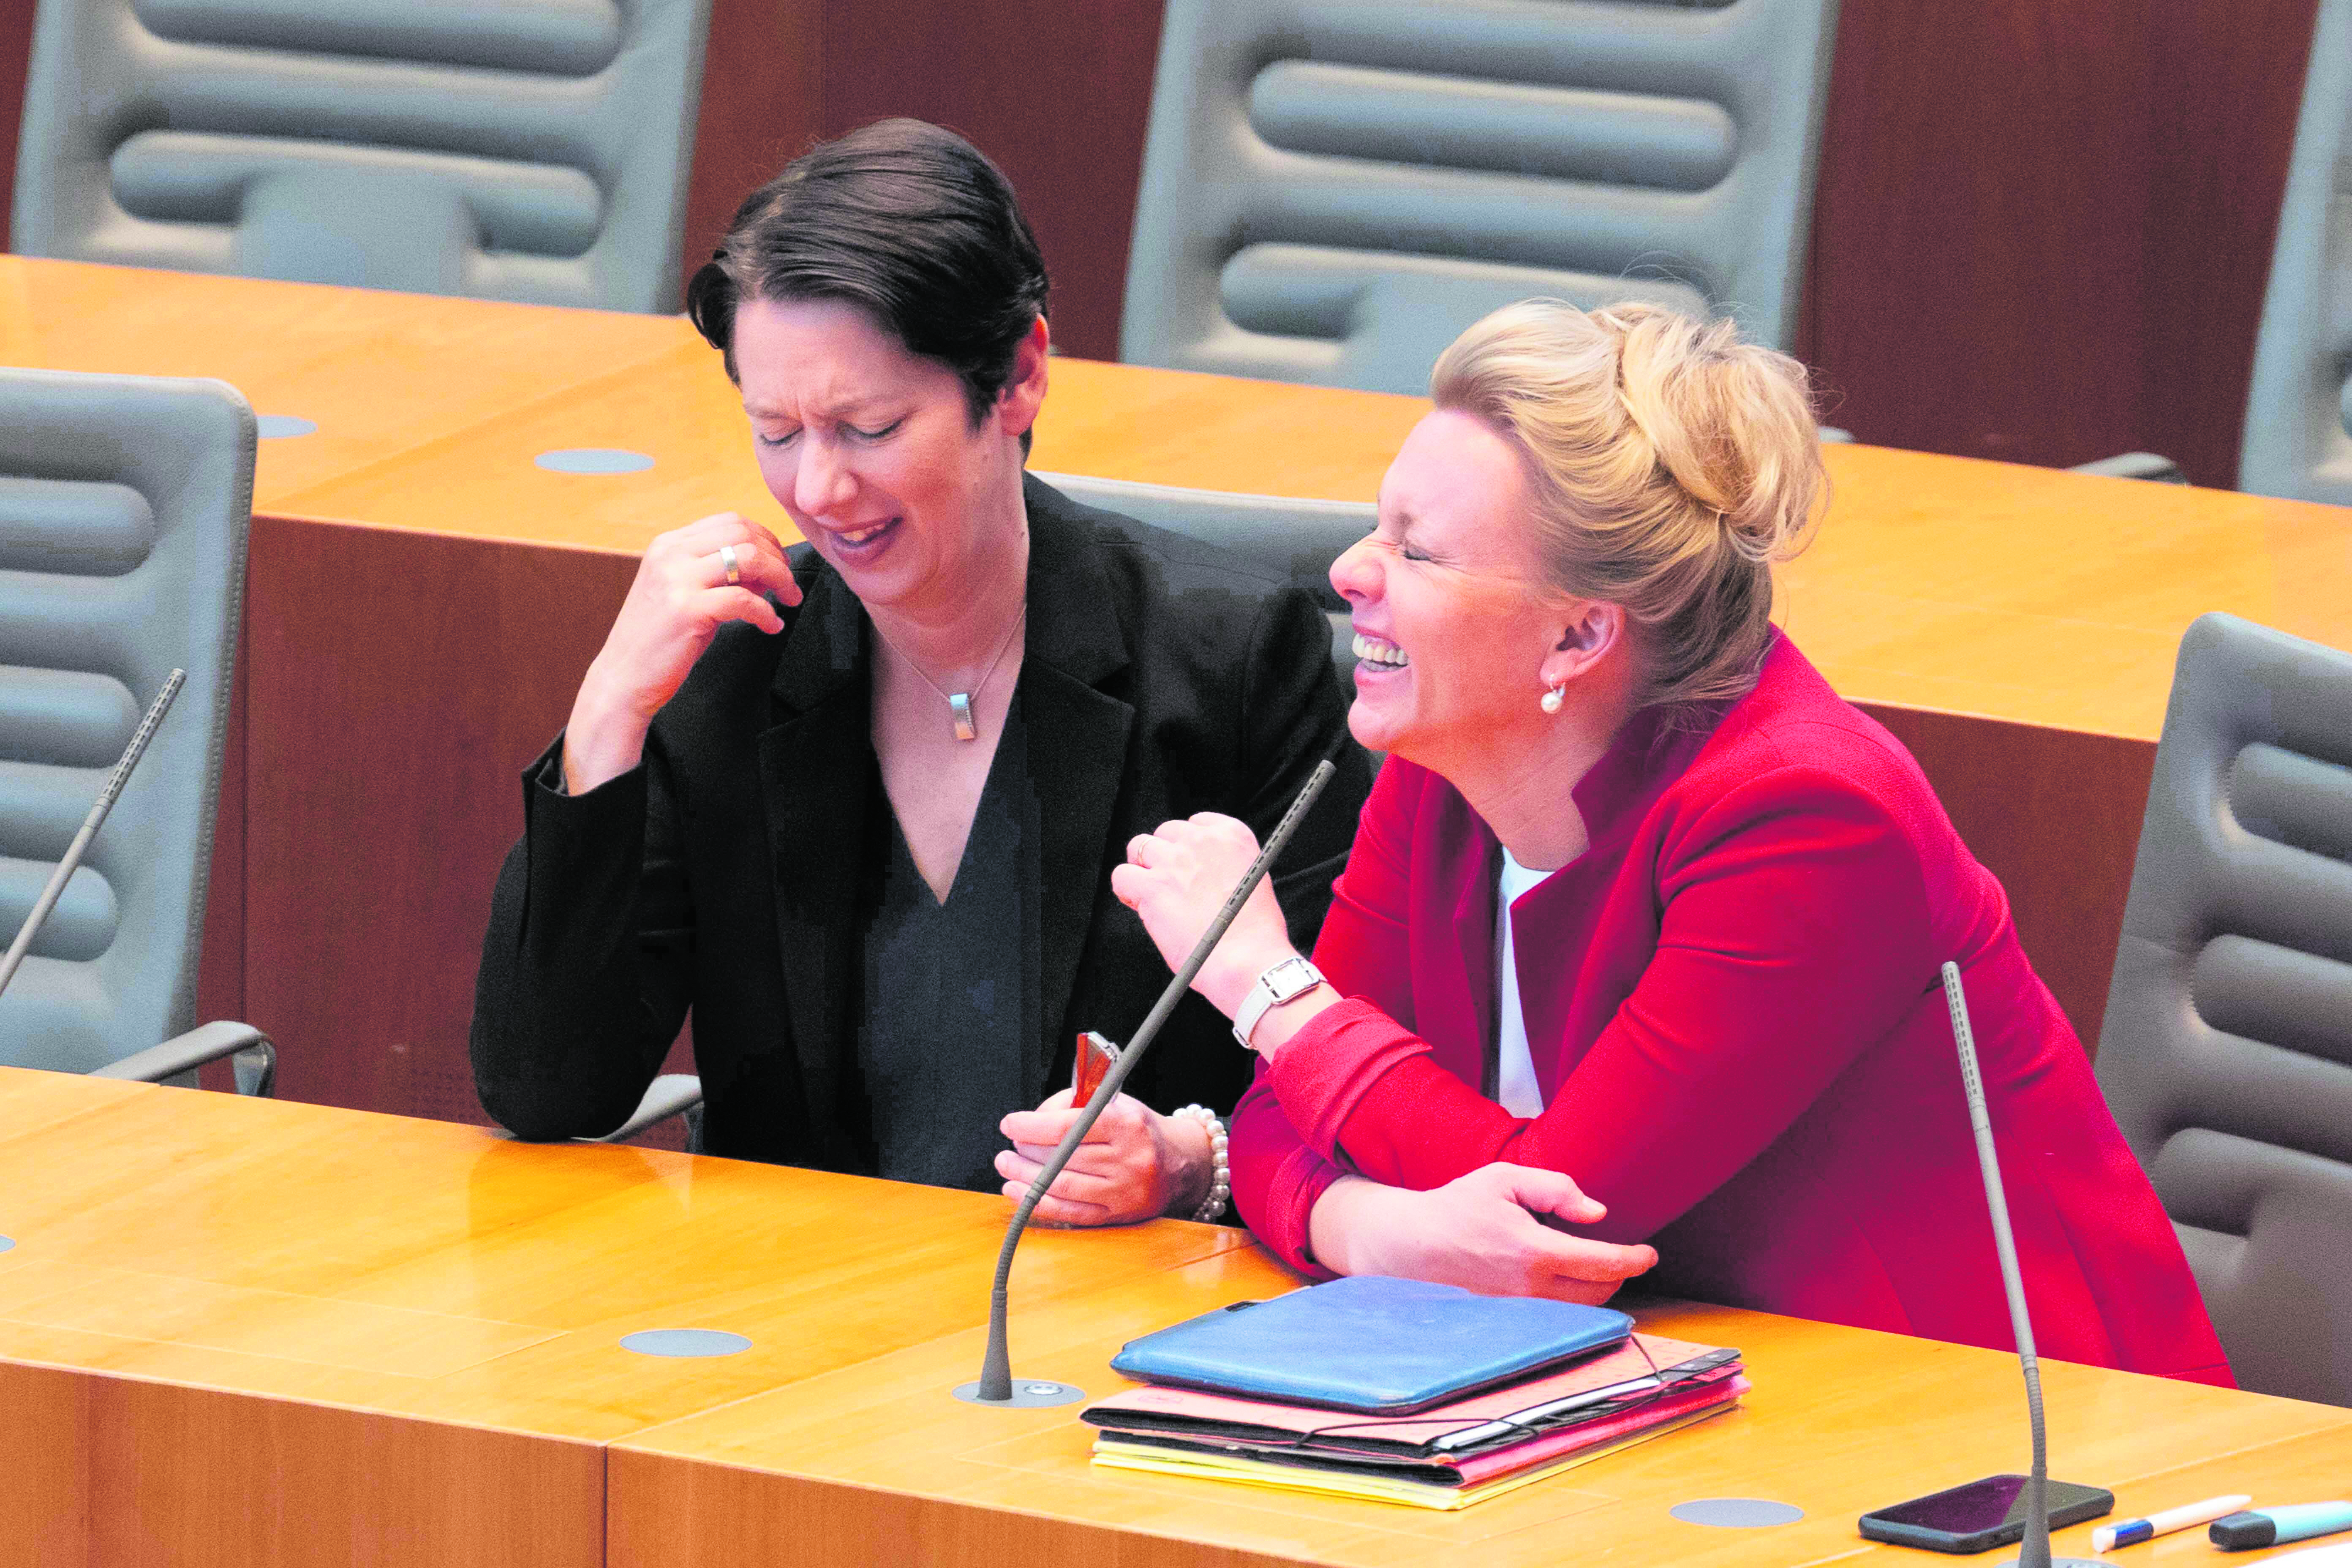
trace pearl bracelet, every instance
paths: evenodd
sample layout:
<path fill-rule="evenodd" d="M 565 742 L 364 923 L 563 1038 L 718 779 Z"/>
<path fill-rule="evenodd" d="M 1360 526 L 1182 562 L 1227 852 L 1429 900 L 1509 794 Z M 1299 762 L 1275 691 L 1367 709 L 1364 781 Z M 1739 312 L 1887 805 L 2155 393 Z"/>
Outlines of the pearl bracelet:
<path fill-rule="evenodd" d="M 1197 1223 L 1215 1222 L 1226 1210 L 1231 1191 L 1227 1131 L 1223 1122 L 1214 1112 L 1198 1104 L 1189 1104 L 1173 1112 L 1173 1116 L 1196 1121 L 1208 1131 L 1213 1161 L 1212 1185 L 1206 1198 L 1190 1218 Z"/>

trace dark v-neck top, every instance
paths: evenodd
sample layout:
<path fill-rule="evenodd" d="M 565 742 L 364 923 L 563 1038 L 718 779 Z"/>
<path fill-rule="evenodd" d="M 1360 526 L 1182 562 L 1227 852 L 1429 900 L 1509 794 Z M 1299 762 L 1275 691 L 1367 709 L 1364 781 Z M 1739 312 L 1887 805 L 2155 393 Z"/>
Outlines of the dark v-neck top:
<path fill-rule="evenodd" d="M 1040 815 L 1017 695 L 1009 710 L 946 903 L 938 902 L 914 860 L 894 809 L 873 813 L 867 847 L 868 895 L 861 910 L 863 948 L 857 1055 L 880 1176 L 989 1192 L 1002 1184 L 992 1162 L 1004 1142 L 997 1129 L 1003 1115 L 1025 1108 L 1024 1054 L 1040 1031 Z"/>

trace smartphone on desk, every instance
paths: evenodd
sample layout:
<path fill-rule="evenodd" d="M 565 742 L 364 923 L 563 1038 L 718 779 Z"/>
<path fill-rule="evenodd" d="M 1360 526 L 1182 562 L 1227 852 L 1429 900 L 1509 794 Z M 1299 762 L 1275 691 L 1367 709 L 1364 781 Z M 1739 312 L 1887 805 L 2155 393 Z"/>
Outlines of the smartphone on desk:
<path fill-rule="evenodd" d="M 1864 1514 L 1859 1521 L 1860 1533 L 1866 1539 L 1958 1554 L 1975 1553 L 2022 1541 L 2029 1477 L 2000 1474 Z M 2113 1510 L 2115 1500 L 2110 1490 L 2053 1479 L 2046 1483 L 2045 1505 L 2053 1530 L 2105 1515 Z"/>

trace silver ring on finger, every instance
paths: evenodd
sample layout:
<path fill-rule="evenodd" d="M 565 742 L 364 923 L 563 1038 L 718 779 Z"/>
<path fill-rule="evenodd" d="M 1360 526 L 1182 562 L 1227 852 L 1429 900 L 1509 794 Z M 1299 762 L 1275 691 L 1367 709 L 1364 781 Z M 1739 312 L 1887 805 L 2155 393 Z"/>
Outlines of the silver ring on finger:
<path fill-rule="evenodd" d="M 725 583 L 730 585 L 739 584 L 740 581 L 740 564 L 736 545 L 729 544 L 720 547 L 716 553 L 725 574 Z"/>

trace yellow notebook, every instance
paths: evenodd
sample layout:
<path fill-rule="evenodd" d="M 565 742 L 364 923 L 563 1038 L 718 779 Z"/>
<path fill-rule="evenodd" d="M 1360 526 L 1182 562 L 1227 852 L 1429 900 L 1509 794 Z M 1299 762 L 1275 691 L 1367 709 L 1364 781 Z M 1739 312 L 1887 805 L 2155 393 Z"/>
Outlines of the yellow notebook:
<path fill-rule="evenodd" d="M 1735 1406 L 1726 1403 L 1641 1430 L 1616 1441 L 1575 1452 L 1552 1462 L 1475 1485 L 1448 1487 L 1357 1472 L 1322 1470 L 1228 1455 L 1181 1451 L 1097 1438 L 1091 1462 L 1107 1468 L 1232 1481 L 1275 1489 L 1297 1490 L 1455 1511 L 1709 1418 Z"/>

